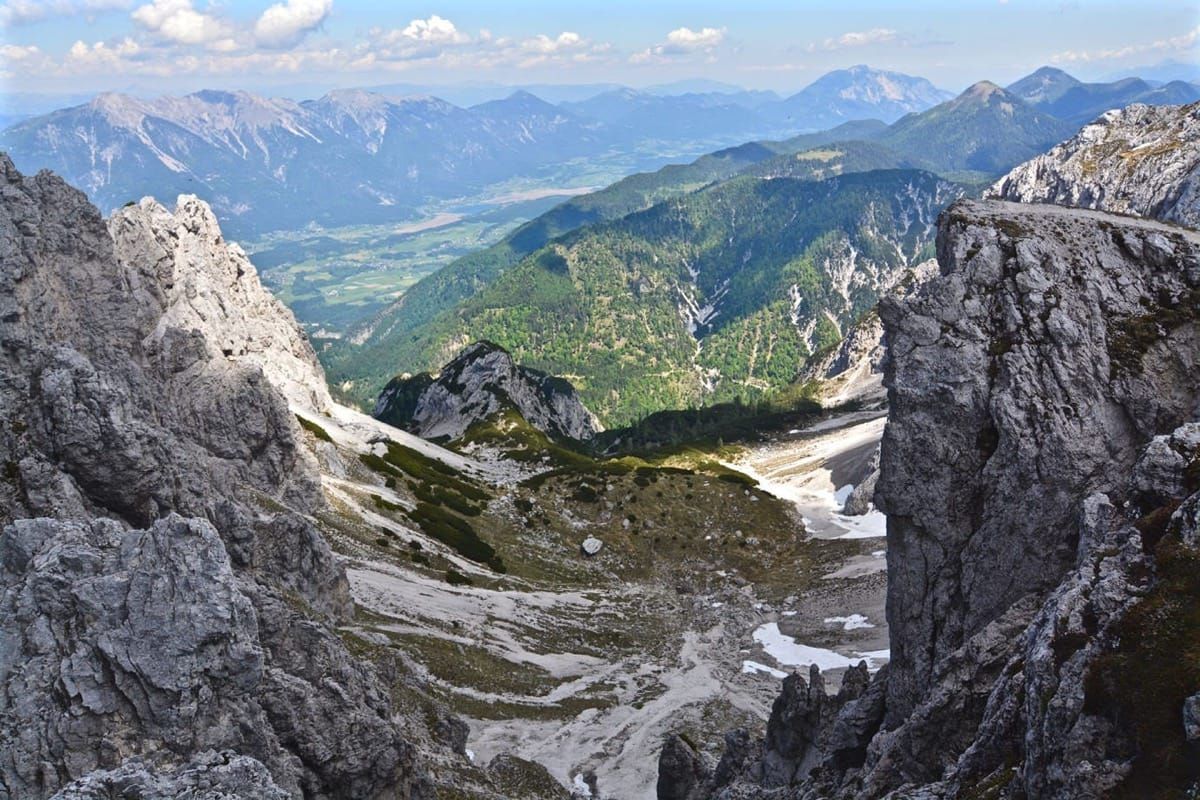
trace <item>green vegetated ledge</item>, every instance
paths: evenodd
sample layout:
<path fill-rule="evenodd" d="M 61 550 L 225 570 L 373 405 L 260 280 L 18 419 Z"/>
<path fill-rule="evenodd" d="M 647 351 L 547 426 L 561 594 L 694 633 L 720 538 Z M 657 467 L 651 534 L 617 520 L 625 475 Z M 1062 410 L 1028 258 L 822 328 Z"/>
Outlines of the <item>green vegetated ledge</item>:
<path fill-rule="evenodd" d="M 425 533 L 466 558 L 489 567 L 500 574 L 507 571 L 502 559 L 492 546 L 482 539 L 467 517 L 479 516 L 492 496 L 490 492 L 465 478 L 457 469 L 390 440 L 386 444 L 387 452 L 381 456 L 369 453 L 359 455 L 363 464 L 384 477 L 386 486 L 393 489 L 402 480 L 417 499 L 415 507 L 407 511 L 375 494 L 372 499 L 381 510 L 404 515 Z"/>

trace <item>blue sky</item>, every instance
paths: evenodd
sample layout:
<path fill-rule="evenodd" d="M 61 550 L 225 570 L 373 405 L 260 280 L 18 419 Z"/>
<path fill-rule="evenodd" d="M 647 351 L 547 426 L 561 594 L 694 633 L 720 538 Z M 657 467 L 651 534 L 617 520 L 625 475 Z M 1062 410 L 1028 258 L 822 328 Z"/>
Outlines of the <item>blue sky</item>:
<path fill-rule="evenodd" d="M 0 79 L 6 92 L 85 92 L 110 89 L 165 93 L 212 87 L 315 94 L 332 87 L 398 82 L 433 84 L 493 82 L 506 84 L 617 82 L 638 86 L 698 76 L 758 88 L 794 91 L 830 69 L 860 63 L 925 76 L 947 89 L 958 90 L 983 77 L 1005 83 L 1043 64 L 1054 64 L 1084 79 L 1106 77 L 1162 62 L 1200 62 L 1200 3 L 1195 1 L 1119 2 L 1016 0 L 963 0 L 936 2 L 807 2 L 680 0 L 623 0 L 370 2 L 357 0 L 0 0 Z"/>

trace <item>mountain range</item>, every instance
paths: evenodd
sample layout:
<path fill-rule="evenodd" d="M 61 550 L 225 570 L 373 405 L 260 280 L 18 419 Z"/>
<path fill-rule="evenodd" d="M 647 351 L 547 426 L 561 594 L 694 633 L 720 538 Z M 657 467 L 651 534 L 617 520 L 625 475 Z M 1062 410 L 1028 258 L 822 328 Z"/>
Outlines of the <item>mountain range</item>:
<path fill-rule="evenodd" d="M 1200 86 L 1178 79 L 1163 83 L 1152 83 L 1135 76 L 1105 83 L 1085 83 L 1056 68 L 1044 67 L 1007 87 L 1009 91 L 1029 104 L 1046 113 L 1077 125 L 1090 121 L 1105 111 L 1137 103 L 1149 105 L 1182 105 L 1200 100 Z"/>
<path fill-rule="evenodd" d="M 1200 616 L 1200 235 L 1194 229 L 1198 108 L 1136 105 L 1104 114 L 1073 137 L 1017 166 L 988 191 L 1021 201 L 959 198 L 973 188 L 921 167 L 880 168 L 889 159 L 996 164 L 1033 145 L 1044 116 L 998 86 L 981 84 L 953 104 L 884 127 L 851 127 L 858 138 L 787 148 L 758 145 L 632 182 L 576 209 L 598 217 L 542 241 L 425 328 L 447 353 L 479 331 L 514 331 L 525 356 L 565 366 L 580 387 L 523 366 L 494 342 L 467 346 L 445 370 L 392 384 L 398 420 L 449 440 L 444 448 L 336 403 L 309 340 L 200 198 L 130 203 L 107 217 L 52 172 L 26 177 L 0 154 L 0 681 L 0 787 L 18 798 L 458 798 L 481 800 L 660 797 L 675 800 L 1190 797 L 1200 786 Z M 606 457 L 564 441 L 596 432 L 581 395 L 614 419 L 635 419 L 639 405 L 686 400 L 688 370 L 712 394 L 760 391 L 853 326 L 881 331 L 887 409 L 808 410 L 783 427 L 741 403 L 752 433 L 737 445 L 691 439 Z M 945 136 L 946 151 L 901 152 L 925 133 Z M 532 242 L 554 226 L 527 227 Z"/>
<path fill-rule="evenodd" d="M 715 401 L 756 398 L 791 385 L 808 355 L 836 343 L 846 329 L 909 270 L 932 255 L 934 221 L 942 207 L 963 194 L 962 188 L 919 170 L 885 170 L 853 173 L 821 180 L 740 176 L 607 223 L 582 228 L 535 251 L 413 337 L 393 343 L 389 355 L 402 363 L 446 361 L 464 337 L 492 339 L 511 351 L 520 363 L 571 379 L 585 403 L 608 425 L 629 424 L 648 412 Z"/>
<path fill-rule="evenodd" d="M 414 285 L 398 302 L 343 341 L 329 343 L 320 353 L 335 383 L 347 385 L 358 402 L 373 402 L 374 394 L 395 374 L 435 369 L 450 357 L 481 306 L 499 319 L 508 303 L 490 299 L 489 289 L 522 260 L 556 241 L 573 248 L 572 230 L 616 231 L 639 212 L 653 208 L 662 216 L 705 197 L 721 197 L 732 219 L 751 220 L 762 211 L 744 191 L 720 195 L 721 182 L 745 184 L 787 178 L 799 184 L 878 170 L 918 170 L 969 183 L 955 192 L 978 191 L 1000 172 L 1053 146 L 1074 131 L 1069 124 L 1036 110 L 997 85 L 982 81 L 951 100 L 924 111 L 905 115 L 890 126 L 878 121 L 848 122 L 830 130 L 777 142 L 756 142 L 710 154 L 690 164 L 632 176 L 598 192 L 571 199 L 511 233 L 497 245 L 459 260 Z M 611 367 L 596 367 L 580 391 L 606 423 L 702 400 L 730 399 L 742 391 L 752 396 L 792 381 L 803 358 L 831 342 L 813 336 L 785 336 L 790 345 L 772 352 L 771 377 L 760 383 L 741 363 L 722 373 L 715 345 L 693 365 L 691 355 L 669 355 L 673 347 L 694 348 L 696 343 L 676 331 L 673 345 L 663 338 L 660 352 L 643 351 L 635 360 L 640 366 L 664 359 L 676 379 L 656 383 L 656 395 L 632 391 L 620 399 L 597 400 L 594 390 L 603 393 L 616 378 Z M 488 327 L 486 334 L 539 369 L 561 371 L 570 358 L 543 359 L 543 352 L 522 339 L 528 326 L 508 319 L 504 330 Z M 835 238 L 871 221 L 871 209 L 866 207 L 857 221 L 830 214 L 823 229 L 811 230 L 801 249 L 825 234 Z M 845 269 L 862 252 L 857 241 L 838 255 L 816 261 L 823 279 Z M 872 287 L 876 293 L 897 276 L 896 268 L 914 266 L 912 249 L 906 258 L 888 264 L 887 277 Z M 932 196 L 918 193 L 913 203 L 932 214 L 952 197 L 938 190 L 941 205 L 925 206 Z M 744 243 L 755 254 L 780 246 L 770 232 L 763 241 Z M 777 309 L 766 315 L 776 335 L 789 316 Z M 836 329 L 843 332 L 854 319 L 835 310 Z M 544 324 L 552 328 L 560 322 L 550 308 L 541 308 Z M 704 369 L 716 369 L 726 380 L 702 381 Z M 785 298 L 777 293 L 755 310 L 759 314 Z M 684 290 L 698 298 L 710 296 L 713 286 L 699 293 L 685 285 Z M 823 317 L 818 314 L 800 321 L 800 328 Z M 743 276 L 732 284 L 735 294 L 748 279 Z M 619 269 L 607 291 L 616 292 Z M 655 248 L 654 232 L 642 236 Z M 662 334 L 664 322 L 650 328 Z"/>
<path fill-rule="evenodd" d="M 924 79 L 860 65 L 828 73 L 789 97 L 696 81 L 637 90 L 596 84 L 573 93 L 533 86 L 559 102 L 551 103 L 524 89 L 496 99 L 494 90 L 476 96 L 490 98 L 464 108 L 428 95 L 401 94 L 422 88 L 401 84 L 376 90 L 336 90 L 318 99 L 299 102 L 241 92 L 203 91 L 182 97 L 143 98 L 107 93 L 80 105 L 19 121 L 0 132 L 0 145 L 23 170 L 53 169 L 84 189 L 101 207 L 111 209 L 146 195 L 197 194 L 210 201 L 232 236 L 245 236 L 315 224 L 327 227 L 411 219 L 431 204 L 479 194 L 506 181 L 531 176 L 576 157 L 684 149 L 702 153 L 699 143 L 737 142 L 825 129 L 853 120 L 874 119 L 889 123 L 953 99 Z M 1200 98 L 1200 88 L 1179 80 L 1159 87 L 1133 78 L 1112 84 L 1084 84 L 1059 71 L 1045 68 L 1009 88 L 1036 111 L 1076 126 L 1106 108 L 1131 102 L 1178 103 Z M 1024 142 L 1013 142 L 1009 154 L 959 159 L 955 168 L 1000 171 L 1017 163 Z M 1050 120 L 1024 119 L 1009 124 L 1004 137 L 1028 128 L 1040 136 L 1055 127 Z M 907 142 L 915 151 L 929 137 L 923 130 L 914 130 Z"/>
<path fill-rule="evenodd" d="M 315 224 L 333 226 L 411 218 L 428 203 L 478 194 L 488 187 L 577 157 L 721 141 L 733 142 L 821 128 L 861 116 L 888 118 L 938 102 L 944 96 L 925 80 L 859 67 L 831 74 L 784 101 L 770 93 L 714 91 L 667 94 L 671 87 L 642 91 L 612 88 L 583 101 L 548 103 L 525 90 L 463 108 L 429 96 L 398 96 L 385 91 L 337 90 L 315 100 L 300 102 L 239 92 L 203 91 L 181 97 L 142 98 L 104 93 L 89 102 L 16 123 L 0 133 L 0 145 L 23 170 L 51 168 L 81 186 L 99 206 L 110 209 L 148 194 L 170 196 L 189 191 L 208 199 L 234 236 Z"/>

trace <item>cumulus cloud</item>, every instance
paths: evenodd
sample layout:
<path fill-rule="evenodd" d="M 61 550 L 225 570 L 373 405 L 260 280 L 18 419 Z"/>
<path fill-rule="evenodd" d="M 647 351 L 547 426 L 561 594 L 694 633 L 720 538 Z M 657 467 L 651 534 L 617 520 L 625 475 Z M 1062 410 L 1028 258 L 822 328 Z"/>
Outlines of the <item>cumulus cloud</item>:
<path fill-rule="evenodd" d="M 318 47 L 301 44 L 307 34 L 327 18 L 333 0 L 281 0 L 242 27 L 194 0 L 136 0 L 132 18 L 142 32 L 131 38 L 92 43 L 78 42 L 64 55 L 51 57 L 43 53 L 37 71 L 15 49 L 2 66 L 11 74 L 66 77 L 92 73 L 101 64 L 106 74 L 156 77 L 170 75 L 224 75 L 242 73 L 358 73 L 372 71 L 400 72 L 418 66 L 435 65 L 449 69 L 527 68 L 537 66 L 591 62 L 610 57 L 612 45 L 593 41 L 576 31 L 515 37 L 498 37 L 483 29 L 472 35 L 436 14 L 391 29 L 373 28 L 357 43 Z"/>
<path fill-rule="evenodd" d="M 14 62 L 27 61 L 39 57 L 41 53 L 40 49 L 35 45 L 24 46 L 18 45 L 5 44 L 0 46 L 0 58 L 7 62 Z"/>
<path fill-rule="evenodd" d="M 1051 63 L 1061 63 L 1104 61 L 1116 61 L 1136 56 L 1143 56 L 1152 54 L 1163 55 L 1188 51 L 1200 45 L 1200 26 L 1180 35 L 1152 42 L 1129 45 L 1118 48 L 1078 51 L 1070 50 L 1058 53 L 1051 57 Z"/>
<path fill-rule="evenodd" d="M 521 41 L 515 46 L 516 66 L 526 68 L 557 61 L 561 63 L 570 62 L 579 63 L 597 60 L 610 50 L 611 46 L 605 43 L 595 43 L 574 32 L 564 31 L 554 38 L 543 34 Z"/>
<path fill-rule="evenodd" d="M 814 51 L 819 49 L 831 51 L 894 42 L 897 38 L 897 33 L 894 29 L 882 28 L 874 28 L 869 30 L 847 32 L 837 37 L 828 38 L 819 44 L 809 44 L 808 51 Z"/>
<path fill-rule="evenodd" d="M 435 14 L 426 19 L 414 19 L 404 28 L 399 31 L 400 35 L 414 41 L 439 44 L 460 44 L 468 42 L 470 37 L 458 30 L 454 23 Z"/>
<path fill-rule="evenodd" d="M 274 4 L 264 11 L 255 24 L 254 35 L 257 43 L 270 47 L 283 47 L 295 45 L 308 33 L 321 25 L 328 16 L 332 8 L 332 0 L 287 0 Z"/>
<path fill-rule="evenodd" d="M 228 38 L 230 33 L 227 24 L 213 15 L 199 12 L 195 9 L 191 0 L 154 0 L 137 8 L 132 15 L 133 20 L 146 30 L 162 38 L 176 43 L 190 45 L 204 44 Z"/>
<path fill-rule="evenodd" d="M 354 67 L 360 69 L 371 68 L 402 69 L 415 62 L 440 64 L 449 67 L 468 67 L 487 68 L 501 66 L 529 67 L 551 63 L 595 61 L 611 48 L 609 44 L 593 42 L 576 32 L 564 31 L 555 36 L 540 34 L 525 38 L 495 37 L 486 29 L 473 36 L 460 29 L 451 21 L 435 14 L 426 19 L 415 19 L 402 28 L 388 29 L 374 28 L 369 33 L 369 41 L 361 47 Z"/>
<path fill-rule="evenodd" d="M 635 62 L 666 61 L 701 53 L 711 58 L 725 39 L 726 28 L 705 27 L 695 31 L 687 27 L 681 27 L 668 33 L 665 41 L 632 56 L 631 61 Z"/>

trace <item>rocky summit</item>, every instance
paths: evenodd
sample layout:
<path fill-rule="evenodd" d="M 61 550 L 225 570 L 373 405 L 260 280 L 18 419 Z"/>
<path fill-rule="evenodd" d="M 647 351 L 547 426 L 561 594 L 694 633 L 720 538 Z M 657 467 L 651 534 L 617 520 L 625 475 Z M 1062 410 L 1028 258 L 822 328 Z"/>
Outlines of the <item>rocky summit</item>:
<path fill-rule="evenodd" d="M 492 420 L 505 409 L 515 411 L 524 421 L 550 437 L 588 440 L 602 429 L 598 420 L 581 402 L 574 388 L 568 381 L 517 364 L 506 350 L 490 342 L 481 341 L 467 347 L 435 376 L 428 373 L 393 379 L 382 391 L 376 403 L 374 417 L 428 439 L 459 439 L 474 425 Z"/>
<path fill-rule="evenodd" d="M 989 193 L 998 198 L 1029 203 L 1051 203 L 1153 217 L 1194 227 L 1200 226 L 1200 102 L 1182 106 L 1153 106 L 1137 104 L 1108 111 L 1068 140 L 1012 170 L 992 186 Z"/>

